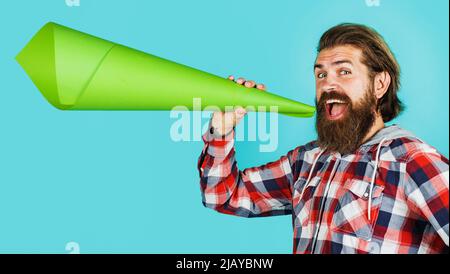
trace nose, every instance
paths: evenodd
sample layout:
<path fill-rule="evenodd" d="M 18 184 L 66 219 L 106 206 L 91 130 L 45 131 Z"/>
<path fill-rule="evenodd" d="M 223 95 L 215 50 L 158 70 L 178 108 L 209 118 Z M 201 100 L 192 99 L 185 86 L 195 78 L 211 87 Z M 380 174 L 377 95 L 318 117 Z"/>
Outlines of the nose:
<path fill-rule="evenodd" d="M 327 75 L 327 77 L 323 79 L 318 84 L 317 82 L 316 97 L 317 101 L 319 101 L 323 93 L 337 92 L 337 90 L 339 90 L 338 86 L 339 86 L 336 80 L 333 76 L 329 75 Z"/>
<path fill-rule="evenodd" d="M 327 77 L 322 81 L 321 86 L 320 88 L 321 92 L 327 92 L 336 91 L 338 88 L 338 84 L 335 78 L 336 77 L 330 76 L 332 75 L 327 75 Z"/>

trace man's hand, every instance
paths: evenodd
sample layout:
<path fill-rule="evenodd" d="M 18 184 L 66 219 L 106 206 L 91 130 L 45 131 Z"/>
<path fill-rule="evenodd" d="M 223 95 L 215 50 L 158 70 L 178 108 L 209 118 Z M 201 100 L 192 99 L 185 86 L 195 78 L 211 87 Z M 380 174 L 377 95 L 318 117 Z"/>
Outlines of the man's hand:
<path fill-rule="evenodd" d="M 211 124 L 215 132 L 219 135 L 224 136 L 231 132 L 231 131 L 242 119 L 248 112 L 242 107 L 236 107 L 233 112 L 214 112 L 212 118 Z M 256 84 L 256 82 L 251 80 L 247 80 L 241 77 L 236 80 L 234 76 L 229 76 L 228 79 L 235 82 L 248 88 L 256 88 L 262 91 L 266 90 L 265 84 Z"/>

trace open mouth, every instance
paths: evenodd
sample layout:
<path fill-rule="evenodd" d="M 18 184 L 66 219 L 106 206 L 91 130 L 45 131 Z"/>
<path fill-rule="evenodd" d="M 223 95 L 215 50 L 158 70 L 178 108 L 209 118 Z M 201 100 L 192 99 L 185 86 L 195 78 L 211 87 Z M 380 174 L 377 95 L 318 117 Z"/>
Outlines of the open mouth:
<path fill-rule="evenodd" d="M 341 118 L 345 115 L 348 106 L 347 103 L 341 100 L 335 99 L 330 99 L 326 101 L 326 108 L 327 118 L 330 120 L 337 120 Z"/>

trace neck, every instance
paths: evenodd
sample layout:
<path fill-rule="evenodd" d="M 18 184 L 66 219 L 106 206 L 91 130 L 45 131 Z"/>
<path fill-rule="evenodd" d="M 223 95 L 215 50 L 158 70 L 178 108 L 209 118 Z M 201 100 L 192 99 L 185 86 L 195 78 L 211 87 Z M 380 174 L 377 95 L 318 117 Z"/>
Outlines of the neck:
<path fill-rule="evenodd" d="M 383 120 L 380 114 L 377 114 L 375 121 L 372 127 L 366 135 L 362 142 L 362 144 L 363 144 L 369 140 L 371 138 L 381 129 L 385 127 L 384 121 Z"/>

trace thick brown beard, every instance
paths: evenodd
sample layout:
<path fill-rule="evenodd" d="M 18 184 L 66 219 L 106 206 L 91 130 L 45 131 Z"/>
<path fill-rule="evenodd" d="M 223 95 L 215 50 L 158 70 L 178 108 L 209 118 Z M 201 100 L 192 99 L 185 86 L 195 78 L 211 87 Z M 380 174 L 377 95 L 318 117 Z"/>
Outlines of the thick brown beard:
<path fill-rule="evenodd" d="M 375 121 L 376 99 L 372 87 L 368 87 L 363 98 L 356 104 L 352 104 L 350 98 L 344 94 L 339 94 L 334 92 L 328 93 L 324 93 L 321 97 L 319 102 L 316 101 L 317 112 L 316 123 L 316 130 L 318 134 L 318 144 L 321 148 L 325 148 L 329 152 L 338 152 L 342 155 L 355 153 L 362 143 L 363 140 L 373 125 Z M 327 99 L 339 99 L 347 102 L 347 110 L 344 117 L 338 120 L 327 120 L 326 103 Z"/>

